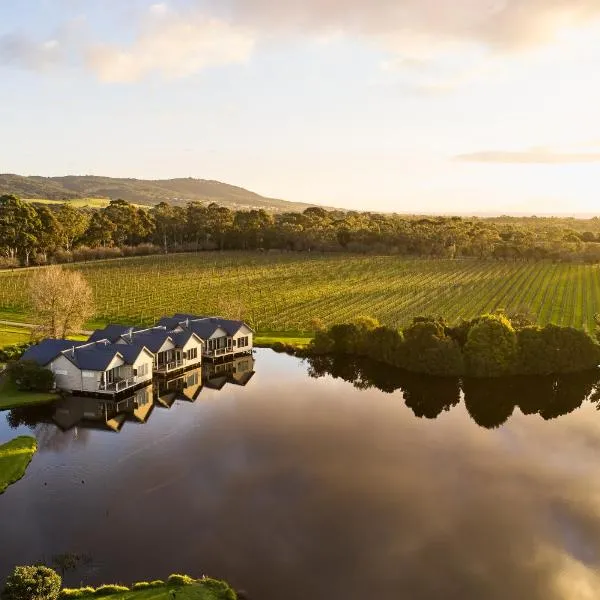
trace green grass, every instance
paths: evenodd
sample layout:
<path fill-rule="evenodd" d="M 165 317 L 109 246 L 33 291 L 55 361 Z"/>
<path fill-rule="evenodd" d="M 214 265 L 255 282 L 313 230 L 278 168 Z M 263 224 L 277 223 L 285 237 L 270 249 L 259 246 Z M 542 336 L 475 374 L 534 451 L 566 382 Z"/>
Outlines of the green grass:
<path fill-rule="evenodd" d="M 25 406 L 43 404 L 54 400 L 58 397 L 53 393 L 30 392 L 23 392 L 18 390 L 13 382 L 8 377 L 4 376 L 0 378 L 0 411 Z"/>
<path fill-rule="evenodd" d="M 175 312 L 235 315 L 241 301 L 244 318 L 264 337 L 283 337 L 268 332 L 287 332 L 287 337 L 306 338 L 313 333 L 312 319 L 320 319 L 326 326 L 362 315 L 371 315 L 387 325 L 400 326 L 409 323 L 413 316 L 428 314 L 442 315 L 451 320 L 471 317 L 499 308 L 511 311 L 525 307 L 538 318 L 538 322 L 593 329 L 593 314 L 600 310 L 600 267 L 592 265 L 537 263 L 514 263 L 472 260 L 417 260 L 388 256 L 360 256 L 344 254 L 286 253 L 281 254 L 226 252 L 143 257 L 101 261 L 72 265 L 85 275 L 94 290 L 97 309 L 94 324 L 113 322 L 152 325 L 161 316 Z M 25 291 L 32 270 L 0 271 L 0 319 L 28 321 Z"/>
<path fill-rule="evenodd" d="M 291 345 L 297 347 L 306 347 L 310 342 L 312 338 L 309 336 L 304 336 L 300 337 L 292 335 L 287 335 L 284 333 L 280 334 L 274 333 L 268 333 L 264 332 L 254 338 L 254 343 L 256 347 L 267 346 L 267 347 L 277 342 Z"/>
<path fill-rule="evenodd" d="M 105 596 L 113 600 L 171 600 L 175 597 L 179 600 L 228 600 L 233 597 L 233 593 L 226 584 L 218 583 L 219 588 L 208 583 L 205 583 L 201 580 L 196 580 L 196 582 L 190 585 L 170 585 L 166 584 L 160 587 L 140 590 L 123 592 L 108 596 Z M 98 596 L 92 593 L 82 596 L 75 596 L 81 598 L 98 598 Z"/>
<path fill-rule="evenodd" d="M 8 486 L 14 483 L 22 478 L 31 460 L 37 449 L 37 443 L 35 438 L 28 436 L 20 436 L 7 443 L 0 445 L 0 494 L 4 493 Z"/>
<path fill-rule="evenodd" d="M 0 348 L 11 345 L 26 343 L 30 341 L 31 333 L 31 329 L 4 325 L 0 324 Z"/>
<path fill-rule="evenodd" d="M 92 208 L 104 208 L 109 205 L 111 199 L 105 198 L 80 198 L 82 199 L 61 200 L 39 199 L 22 199 L 26 202 L 41 204 L 56 205 L 67 203 L 74 207 L 79 208 L 89 207 Z M 134 206 L 146 208 L 150 208 L 147 206 L 134 204 Z"/>

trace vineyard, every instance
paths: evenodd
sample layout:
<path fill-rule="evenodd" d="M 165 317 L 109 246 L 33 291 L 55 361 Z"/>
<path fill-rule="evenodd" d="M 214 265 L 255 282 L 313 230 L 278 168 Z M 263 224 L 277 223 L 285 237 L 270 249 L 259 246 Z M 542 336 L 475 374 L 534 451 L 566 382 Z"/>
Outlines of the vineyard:
<path fill-rule="evenodd" d="M 96 300 L 96 323 L 116 322 L 152 325 L 162 315 L 177 312 L 242 316 L 259 331 L 310 332 L 313 319 L 319 319 L 326 325 L 347 320 L 359 315 L 371 315 L 388 325 L 398 326 L 408 323 L 413 316 L 429 314 L 442 315 L 450 320 L 477 315 L 500 308 L 510 311 L 527 309 L 542 324 L 548 323 L 592 329 L 594 312 L 600 311 L 600 271 L 597 266 L 578 264 L 516 263 L 467 260 L 413 260 L 387 256 L 373 256 L 249 253 L 233 252 L 144 257 L 84 263 L 73 266 L 81 271 L 92 285 Z M 32 270 L 0 271 L 0 311 L 4 318 L 27 320 L 26 289 Z"/>

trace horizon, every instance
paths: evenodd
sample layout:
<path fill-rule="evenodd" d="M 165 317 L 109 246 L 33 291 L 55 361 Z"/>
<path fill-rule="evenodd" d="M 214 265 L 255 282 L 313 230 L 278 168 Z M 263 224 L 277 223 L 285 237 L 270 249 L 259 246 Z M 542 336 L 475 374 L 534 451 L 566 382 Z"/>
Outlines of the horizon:
<path fill-rule="evenodd" d="M 334 0 L 325 6 L 314 0 L 298 5 L 274 5 L 266 0 L 190 0 L 114 2 L 26 0 L 0 9 L 0 69 L 8 91 L 0 111 L 3 124 L 2 171 L 49 177 L 71 172 L 100 176 L 145 179 L 197 178 L 233 184 L 267 197 L 344 209 L 405 214 L 596 215 L 595 185 L 600 181 L 600 124 L 596 118 L 600 87 L 592 73 L 600 55 L 600 6 L 593 0 L 583 0 L 574 7 L 568 1 L 502 0 L 484 6 L 468 1 L 381 0 L 370 7 L 354 0 Z"/>

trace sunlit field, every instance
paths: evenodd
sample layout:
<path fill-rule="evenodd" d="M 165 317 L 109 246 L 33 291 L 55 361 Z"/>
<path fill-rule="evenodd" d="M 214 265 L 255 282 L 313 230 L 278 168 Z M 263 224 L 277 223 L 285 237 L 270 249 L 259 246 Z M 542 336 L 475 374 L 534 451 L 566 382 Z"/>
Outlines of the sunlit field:
<path fill-rule="evenodd" d="M 71 265 L 82 271 L 94 289 L 97 310 L 95 323 L 115 322 L 149 324 L 164 315 L 175 312 L 206 314 L 240 314 L 260 331 L 311 332 L 315 318 L 327 325 L 367 314 L 375 317 L 385 324 L 399 326 L 407 323 L 416 315 L 442 315 L 451 320 L 474 316 L 500 308 L 510 311 L 528 310 L 541 325 L 550 322 L 561 325 L 593 328 L 593 314 L 600 309 L 600 279 L 598 266 L 577 264 L 523 263 L 464 260 L 411 260 L 387 256 L 245 253 L 226 253 L 142 257 Z M 32 270 L 0 271 L 0 317 L 27 321 L 26 288 Z"/>

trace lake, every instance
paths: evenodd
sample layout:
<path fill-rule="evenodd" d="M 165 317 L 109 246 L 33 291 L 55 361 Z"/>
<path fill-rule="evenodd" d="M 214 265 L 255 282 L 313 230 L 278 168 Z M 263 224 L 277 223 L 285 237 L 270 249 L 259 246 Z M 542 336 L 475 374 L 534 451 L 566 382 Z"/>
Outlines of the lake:
<path fill-rule="evenodd" d="M 0 497 L 0 581 L 17 564 L 28 564 L 64 553 L 78 553 L 88 558 L 66 576 L 68 584 L 145 581 L 178 572 L 223 578 L 255 600 L 391 600 L 596 599 L 600 594 L 600 416 L 597 372 L 562 378 L 522 378 L 489 382 L 442 380 L 415 376 L 370 363 L 336 359 L 303 360 L 258 349 L 252 374 L 212 373 L 196 384 L 151 390 L 144 399 L 124 408 L 128 418 L 122 422 L 106 412 L 117 433 L 100 421 L 62 423 L 71 428 L 64 432 L 53 423 L 56 407 L 0 413 L 0 442 L 34 431 L 40 446 L 24 478 Z M 62 406 L 62 418 L 70 418 L 69 406 Z"/>

